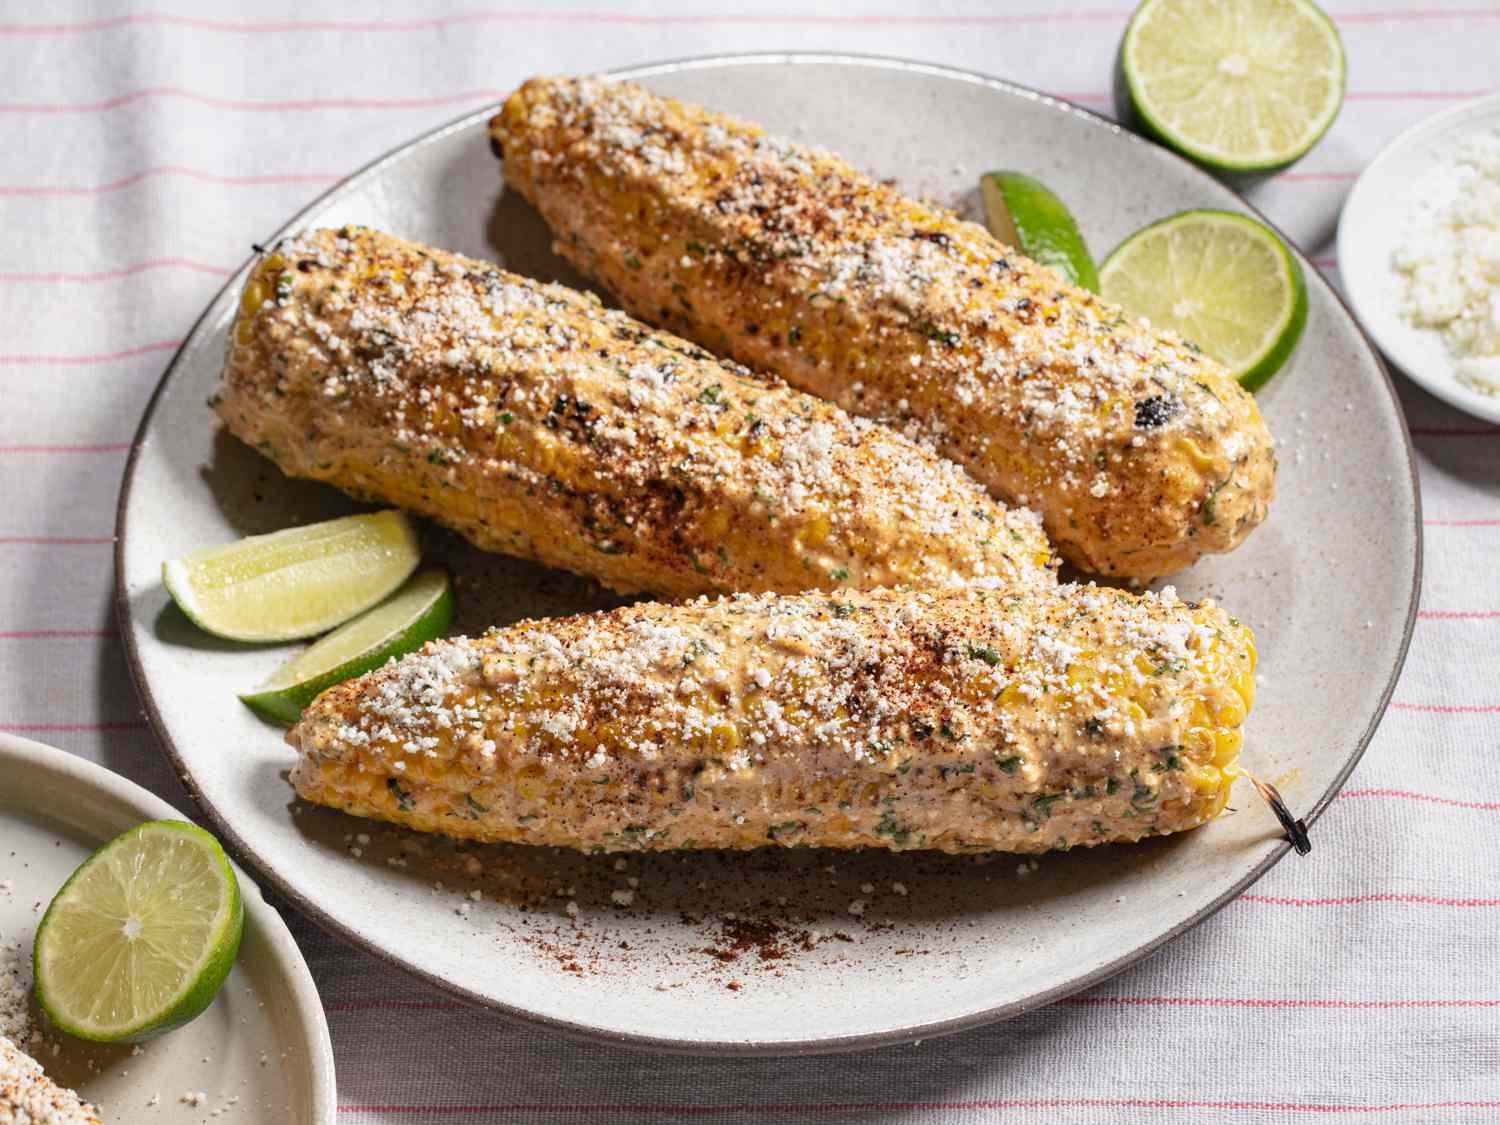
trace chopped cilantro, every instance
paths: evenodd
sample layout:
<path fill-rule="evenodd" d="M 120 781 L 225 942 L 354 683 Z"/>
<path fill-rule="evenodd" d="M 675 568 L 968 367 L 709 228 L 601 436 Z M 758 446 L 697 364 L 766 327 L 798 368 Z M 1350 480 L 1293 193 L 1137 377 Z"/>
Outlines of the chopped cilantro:
<path fill-rule="evenodd" d="M 910 835 L 909 830 L 901 828 L 892 812 L 886 810 L 876 828 L 877 835 L 891 836 L 893 842 L 899 846 L 906 843 Z"/>
<path fill-rule="evenodd" d="M 1050 815 L 1052 805 L 1064 797 L 1065 793 L 1041 794 L 1032 801 L 1032 807 L 1037 814 L 1037 819 L 1044 820 Z"/>
<path fill-rule="evenodd" d="M 1178 754 L 1182 747 L 1175 745 L 1158 748 L 1157 753 L 1162 756 L 1162 761 L 1152 767 L 1154 772 L 1177 771 L 1182 771 L 1184 767 Z"/>
<path fill-rule="evenodd" d="M 409 792 L 404 789 L 396 778 L 392 777 L 386 780 L 387 787 L 396 800 L 400 811 L 410 811 L 414 806 L 414 802 Z"/>
<path fill-rule="evenodd" d="M 996 766 L 1004 773 L 1008 775 L 1014 774 L 1021 761 L 1020 756 L 1013 756 L 1002 759 L 997 759 Z"/>
<path fill-rule="evenodd" d="M 993 648 L 986 646 L 977 646 L 969 645 L 966 650 L 967 656 L 971 659 L 977 659 L 992 667 L 997 666 L 1001 659 L 1000 654 Z"/>
<path fill-rule="evenodd" d="M 1202 506 L 1203 519 L 1204 525 L 1214 525 L 1216 518 L 1216 503 L 1219 492 L 1230 483 L 1233 477 L 1233 471 L 1213 487 Z"/>

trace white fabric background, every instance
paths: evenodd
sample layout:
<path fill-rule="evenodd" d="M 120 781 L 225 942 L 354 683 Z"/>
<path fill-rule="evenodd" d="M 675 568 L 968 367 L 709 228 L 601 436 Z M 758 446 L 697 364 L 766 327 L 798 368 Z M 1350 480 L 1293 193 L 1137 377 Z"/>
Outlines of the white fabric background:
<path fill-rule="evenodd" d="M 729 50 L 822 48 L 896 54 L 987 71 L 1106 110 L 1111 60 L 1128 11 L 1121 0 L 1003 4 L 950 0 L 704 5 L 607 0 L 526 10 L 464 3 L 275 1 L 216 10 L 176 0 L 170 13 L 69 3 L 0 3 L 0 726 L 96 759 L 187 806 L 140 715 L 112 621 L 110 536 L 125 447 L 172 348 L 250 245 L 332 181 L 426 128 L 500 96 L 523 77 Z M 1420 460 L 1428 548 L 1423 613 L 1393 708 L 1348 788 L 1319 825 L 1313 857 L 1284 862 L 1248 895 L 1153 959 L 1086 995 L 1002 1025 L 909 1047 L 824 1059 L 755 1061 L 656 1058 L 570 1042 L 457 1007 L 291 918 L 330 1012 L 344 1122 L 764 1120 L 875 1121 L 1476 1121 L 1500 1117 L 1500 475 L 1500 434 L 1401 384 Z M 1427 114 L 1500 85 L 1500 5 L 1493 0 L 1335 0 L 1350 63 L 1347 104 L 1332 131 L 1306 161 L 1253 196 L 1336 279 L 1331 237 L 1348 182 L 1390 136 Z"/>

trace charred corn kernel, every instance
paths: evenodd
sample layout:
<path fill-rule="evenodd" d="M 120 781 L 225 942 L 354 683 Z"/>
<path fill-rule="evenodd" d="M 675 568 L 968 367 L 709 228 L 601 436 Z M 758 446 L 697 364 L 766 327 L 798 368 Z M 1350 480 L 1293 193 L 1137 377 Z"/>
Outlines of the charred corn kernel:
<path fill-rule="evenodd" d="M 95 1107 L 83 1101 L 72 1091 L 56 1084 L 45 1074 L 41 1066 L 7 1037 L 0 1035 L 0 1121 L 17 1125 L 101 1125 L 102 1120 Z"/>
<path fill-rule="evenodd" d="M 283 470 L 418 512 L 457 530 L 481 548 L 526 557 L 593 577 L 617 591 L 683 596 L 724 590 L 779 591 L 888 585 L 1055 585 L 1051 549 L 1034 514 L 998 504 L 958 468 L 914 441 L 639 324 L 582 294 L 502 272 L 499 268 L 358 227 L 291 237 L 262 260 L 247 284 L 216 407 L 232 432 L 269 455 Z"/>
<path fill-rule="evenodd" d="M 301 797 L 333 808 L 457 837 L 607 850 L 785 845 L 1033 852 L 1176 832 L 1202 824 L 1222 808 L 1237 768 L 1239 699 L 1252 662 L 1250 632 L 1212 605 L 1094 587 L 1066 586 L 1018 593 L 985 589 L 746 595 L 523 623 L 476 638 L 444 641 L 321 695 L 287 737 L 300 754 L 292 778 Z"/>
<path fill-rule="evenodd" d="M 1148 578 L 1179 569 L 1203 553 L 1232 550 L 1264 516 L 1275 489 L 1272 442 L 1253 399 L 1222 368 L 1174 335 L 1154 330 L 995 241 L 984 229 L 855 171 L 834 155 L 770 137 L 759 127 L 651 94 L 632 84 L 547 77 L 527 82 L 507 100 L 490 129 L 503 154 L 505 182 L 535 204 L 558 236 L 557 250 L 608 287 L 629 311 L 860 413 L 926 437 L 998 495 L 1034 505 L 1063 556 L 1086 570 Z"/>

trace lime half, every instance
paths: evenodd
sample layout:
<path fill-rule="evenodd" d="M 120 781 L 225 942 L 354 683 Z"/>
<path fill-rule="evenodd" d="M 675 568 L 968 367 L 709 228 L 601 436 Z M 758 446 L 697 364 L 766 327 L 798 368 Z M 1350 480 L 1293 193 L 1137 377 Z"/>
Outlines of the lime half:
<path fill-rule="evenodd" d="M 1228 367 L 1243 386 L 1252 391 L 1264 384 L 1289 358 L 1308 318 L 1306 291 L 1301 269 L 1278 237 L 1262 224 L 1236 213 L 1197 209 L 1172 216 L 1131 235 L 1106 258 L 1101 270 L 1101 294 L 1133 316 L 1147 317 L 1157 327 L 1170 328 Z"/>
<path fill-rule="evenodd" d="M 1072 284 L 1098 292 L 1098 278 L 1096 267 L 1073 217 L 1058 197 L 1038 180 L 1022 173 L 1009 171 L 995 171 L 982 175 L 980 185 L 988 229 L 995 238 L 1037 262 L 1051 267 Z"/>
<path fill-rule="evenodd" d="M 1305 154 L 1331 125 L 1343 101 L 1345 69 L 1343 47 L 1332 21 L 1309 0 L 1144 0 L 1128 24 L 1119 52 L 1118 114 L 1173 149 L 1217 172 L 1264 172 L 1286 167 Z"/>
<path fill-rule="evenodd" d="M 330 630 L 377 603 L 402 584 L 417 566 L 420 558 L 416 533 L 409 520 L 400 512 L 389 511 L 334 520 L 244 539 L 163 563 L 163 583 L 176 604 L 200 627 L 218 636 L 245 641 L 283 641 L 313 636 Z"/>
<path fill-rule="evenodd" d="M 295 723 L 308 703 L 327 688 L 385 664 L 390 659 L 410 652 L 446 632 L 452 616 L 452 599 L 448 574 L 434 567 L 420 572 L 387 600 L 324 637 L 279 668 L 258 690 L 239 698 L 264 718 L 289 725 Z"/>
<path fill-rule="evenodd" d="M 241 939 L 243 911 L 237 880 L 219 843 L 204 830 L 180 821 L 151 821 L 130 829 L 97 850 L 76 870 L 53 899 L 37 932 L 32 956 L 38 1004 L 57 1028 L 80 1038 L 104 1042 L 144 1040 L 189 1022 L 207 1009 L 232 967 Z"/>

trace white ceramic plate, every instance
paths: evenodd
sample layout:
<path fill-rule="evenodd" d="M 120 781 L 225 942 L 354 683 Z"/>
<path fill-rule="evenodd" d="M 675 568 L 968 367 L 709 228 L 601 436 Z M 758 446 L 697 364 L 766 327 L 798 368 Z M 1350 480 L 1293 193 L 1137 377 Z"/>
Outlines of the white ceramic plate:
<path fill-rule="evenodd" d="M 1454 406 L 1489 422 L 1500 424 L 1500 396 L 1485 395 L 1459 383 L 1440 335 L 1416 328 L 1400 315 L 1401 281 L 1391 268 L 1392 253 L 1406 236 L 1413 208 L 1430 187 L 1436 163 L 1449 160 L 1468 139 L 1500 129 L 1500 98 L 1498 94 L 1454 107 L 1424 120 L 1393 139 L 1359 177 L 1344 204 L 1338 226 L 1337 255 L 1346 294 L 1362 325 L 1384 353 L 1417 384 Z"/>
<path fill-rule="evenodd" d="M 332 1125 L 336 1118 L 333 1055 L 322 1007 L 306 966 L 286 926 L 245 874 L 238 870 L 245 913 L 244 932 L 238 960 L 213 1005 L 189 1027 L 146 1043 L 138 1056 L 128 1047 L 91 1044 L 58 1036 L 61 1052 L 39 1054 L 48 1074 L 100 1106 L 105 1120 L 160 1125 L 197 1124 L 222 1107 L 225 1121 L 271 1125 Z M 30 741 L 0 733 L 0 874 L 11 886 L 0 891 L 0 939 L 29 948 L 42 912 L 68 876 L 97 846 L 147 819 L 182 819 L 182 815 L 155 795 L 95 764 Z M 197 1107 L 180 1100 L 185 1093 L 202 1091 L 209 1097 Z"/>
<path fill-rule="evenodd" d="M 150 719 L 205 809 L 244 858 L 330 930 L 456 995 L 561 1029 L 681 1051 L 831 1051 L 952 1031 L 1041 1004 L 1114 973 L 1220 907 L 1285 852 L 1274 822 L 1246 787 L 1235 793 L 1239 812 L 1184 838 L 1047 857 L 1024 879 L 1006 858 L 987 865 L 915 855 L 784 852 L 660 856 L 617 861 L 527 848 L 464 848 L 294 805 L 285 777 L 292 753 L 235 699 L 288 653 L 221 643 L 196 632 L 170 605 L 157 579 L 161 561 L 211 543 L 351 510 L 327 487 L 293 482 L 216 428 L 208 408 L 240 277 L 208 309 L 166 375 L 144 419 L 125 479 L 118 529 L 119 612 Z M 1266 523 L 1237 554 L 1200 565 L 1178 583 L 1189 595 L 1218 594 L 1258 631 L 1265 684 L 1249 728 L 1248 762 L 1311 818 L 1325 807 L 1373 732 L 1398 672 L 1415 610 L 1420 550 L 1418 500 L 1402 417 L 1381 364 L 1332 292 L 1308 263 L 1310 319 L 1297 359 L 1261 395 L 1283 442 L 1281 495 Z M 1189 207 L 1247 208 L 1237 196 L 1182 161 L 1078 109 L 987 78 L 929 66 L 852 56 L 741 56 L 661 65 L 629 72 L 658 90 L 751 116 L 784 133 L 831 147 L 911 188 L 970 207 L 979 172 L 1000 165 L 1026 170 L 1059 187 L 1098 251 L 1156 217 Z M 537 215 L 501 186 L 480 112 L 421 138 L 362 172 L 293 219 L 290 228 L 356 221 L 500 261 L 521 272 L 570 279 Z M 600 604 L 588 583 L 496 556 L 481 556 L 434 531 L 428 550 L 457 569 L 458 630 Z M 768 920 L 793 932 L 779 941 L 753 928 Z M 611 903 L 614 890 L 635 892 L 628 908 Z M 460 891 L 482 892 L 461 915 Z M 869 902 L 862 918 L 847 912 L 855 899 Z"/>

